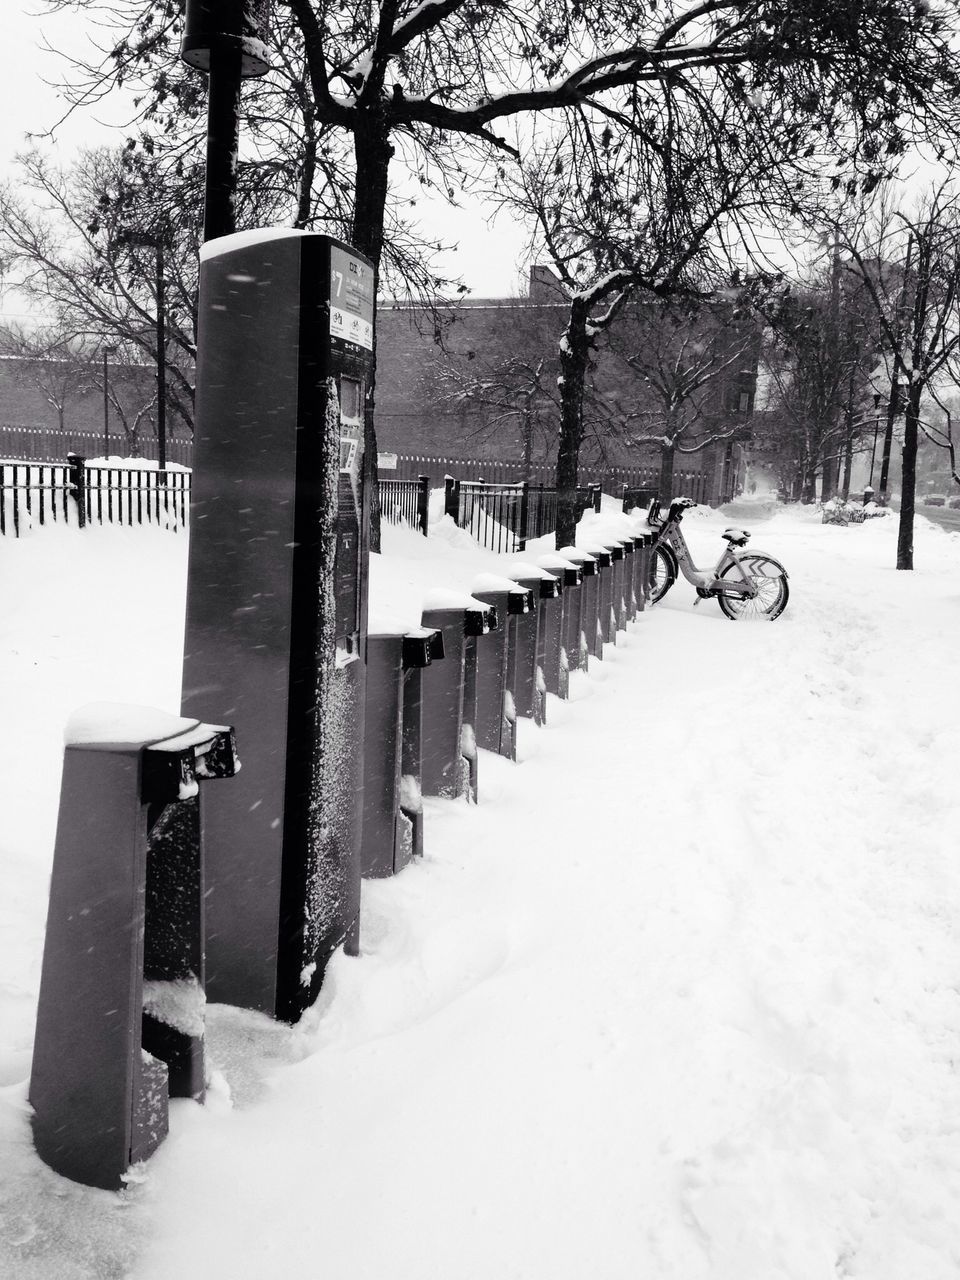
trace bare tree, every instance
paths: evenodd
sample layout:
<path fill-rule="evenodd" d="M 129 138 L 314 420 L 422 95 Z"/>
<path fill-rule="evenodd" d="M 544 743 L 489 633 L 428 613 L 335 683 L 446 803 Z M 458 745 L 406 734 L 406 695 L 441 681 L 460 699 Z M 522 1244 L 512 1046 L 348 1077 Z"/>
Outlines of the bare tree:
<path fill-rule="evenodd" d="M 534 343 L 529 354 L 509 356 L 500 360 L 483 360 L 480 368 L 449 356 L 435 363 L 435 385 L 437 398 L 442 406 L 462 413 L 465 425 L 469 414 L 474 422 L 464 429 L 475 439 L 494 437 L 499 443 L 512 437 L 520 443 L 523 472 L 529 478 L 535 452 L 549 450 L 555 437 L 558 408 L 555 360 L 549 346 L 543 349 Z"/>
<path fill-rule="evenodd" d="M 854 228 L 837 223 L 837 233 L 850 260 L 849 268 L 871 301 L 882 337 L 891 385 L 893 408 L 902 405 L 905 419 L 902 452 L 902 474 L 897 556 L 897 569 L 912 570 L 917 454 L 920 433 L 926 429 L 924 400 L 936 399 L 945 381 L 954 373 L 960 352 L 960 195 L 948 182 L 931 189 L 919 202 L 915 210 L 874 208 Z"/>
<path fill-rule="evenodd" d="M 85 153 L 68 171 L 54 167 L 38 151 L 21 158 L 21 180 L 0 186 L 0 253 L 18 290 L 43 314 L 55 317 L 55 329 L 67 346 L 93 353 L 107 347 L 119 347 L 129 364 L 148 363 L 155 367 L 158 359 L 157 321 L 158 289 L 163 287 L 168 407 L 192 428 L 193 417 L 197 260 L 196 226 L 186 216 L 172 216 L 155 175 L 130 167 L 124 152 L 102 149 Z M 163 281 L 157 279 L 155 252 L 131 243 L 133 231 L 141 236 L 162 234 L 168 242 Z"/>
<path fill-rule="evenodd" d="M 761 309 L 769 333 L 763 356 L 770 389 L 769 404 L 785 486 L 808 504 L 816 500 L 818 478 L 823 500 L 833 495 L 842 466 L 844 492 L 849 493 L 851 459 L 869 419 L 859 410 L 881 341 L 869 297 L 841 260 L 839 240 L 832 233 L 827 238 L 830 255 L 829 266 L 814 273 L 804 282 L 773 293 Z"/>
<path fill-rule="evenodd" d="M 767 102 L 763 121 L 782 120 L 795 153 L 810 145 L 810 136 L 862 158 L 870 170 L 884 167 L 883 153 L 901 153 L 910 138 L 937 128 L 951 137 L 959 77 L 949 30 L 939 9 L 902 0 L 855 8 L 807 0 L 701 0 L 685 7 L 628 0 L 597 6 L 558 6 L 547 0 L 487 5 L 468 0 L 380 0 L 372 5 L 351 0 L 287 0 L 291 60 L 304 59 L 306 89 L 296 118 L 320 137 L 350 138 L 353 153 L 351 240 L 381 270 L 393 160 L 397 157 L 450 196 L 467 184 L 471 158 L 519 153 L 498 131 L 507 120 L 580 109 L 640 131 L 654 156 L 660 143 L 662 111 L 685 90 L 691 114 L 697 103 L 713 119 L 712 96 L 738 103 Z M 171 91 L 179 10 L 176 4 L 155 5 L 146 0 L 47 0 L 52 7 L 96 7 L 114 33 L 101 63 L 80 69 L 73 100 L 84 103 L 120 81 L 144 84 L 144 115 L 175 121 L 192 91 Z M 594 292 L 571 305 L 585 324 L 611 294 Z M 702 166 L 715 145 L 741 146 L 747 138 L 719 130 L 698 160 Z M 373 380 L 365 412 L 368 456 L 375 457 Z M 565 449 L 557 481 L 567 485 L 574 469 Z M 330 183 L 345 185 L 334 165 Z"/>
<path fill-rule="evenodd" d="M 66 429 L 68 409 L 73 403 L 93 390 L 95 383 L 88 357 L 80 351 L 73 335 L 65 335 L 58 326 L 46 323 L 31 329 L 21 325 L 11 326 L 0 332 L 0 354 L 9 359 L 15 380 L 21 384 L 34 388 L 57 415 L 58 430 L 62 432 Z"/>
<path fill-rule="evenodd" d="M 626 416 L 623 438 L 637 450 L 654 445 L 660 450 L 659 493 L 669 499 L 673 494 L 673 474 L 676 456 L 695 454 L 716 443 L 743 437 L 752 407 L 760 331 L 752 317 L 737 313 L 732 303 L 705 304 L 679 299 L 672 302 L 635 306 L 610 337 L 610 346 L 641 381 L 642 398 Z"/>
<path fill-rule="evenodd" d="M 749 252 L 751 214 L 770 210 L 776 197 L 795 203 L 783 176 L 786 141 L 773 126 L 760 130 L 756 102 L 731 102 L 708 85 L 695 95 L 687 86 L 666 96 L 660 114 L 649 117 L 639 131 L 633 122 L 602 125 L 582 112 L 575 114 L 565 135 L 547 144 L 512 183 L 505 177 L 506 199 L 534 220 L 539 237 L 567 291 L 570 310 L 559 346 L 561 414 L 557 462 L 559 500 L 558 537 L 573 538 L 579 456 L 585 433 L 584 396 L 599 337 L 609 329 L 632 295 L 653 308 L 672 297 L 704 300 L 730 281 L 732 245 Z"/>

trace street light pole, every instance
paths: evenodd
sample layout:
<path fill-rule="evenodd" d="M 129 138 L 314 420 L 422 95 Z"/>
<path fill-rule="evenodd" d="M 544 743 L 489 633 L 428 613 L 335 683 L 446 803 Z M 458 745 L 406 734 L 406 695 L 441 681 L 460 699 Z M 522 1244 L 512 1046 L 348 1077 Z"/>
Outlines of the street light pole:
<path fill-rule="evenodd" d="M 870 468 L 869 485 L 872 491 L 873 483 L 875 462 L 880 420 L 879 405 L 880 407 L 881 394 L 878 392 L 873 395 L 875 411 L 875 425 Z"/>
<path fill-rule="evenodd" d="M 880 477 L 879 482 L 879 498 L 880 504 L 885 506 L 887 502 L 887 494 L 894 422 L 899 412 L 899 383 L 895 378 L 891 384 L 891 391 L 883 442 Z"/>
<path fill-rule="evenodd" d="M 117 348 L 112 346 L 104 346 L 102 353 L 103 369 L 102 373 L 103 379 L 103 413 L 104 435 L 104 458 L 109 457 L 109 387 L 108 357 L 116 353 Z"/>
<path fill-rule="evenodd" d="M 165 347 L 165 293 L 163 243 L 162 236 L 158 235 L 156 239 L 156 294 L 157 308 L 156 331 L 157 355 L 157 427 L 159 480 L 164 483 L 166 464 L 166 370 Z"/>
<path fill-rule="evenodd" d="M 236 183 L 241 83 L 244 78 L 263 76 L 269 69 L 268 40 L 272 0 L 186 0 L 181 57 L 187 64 L 208 74 L 208 102 L 204 224 L 204 242 L 232 233 L 236 228 Z"/>
<path fill-rule="evenodd" d="M 107 348 L 103 349 L 103 409 L 104 431 L 104 458 L 109 457 L 109 411 L 108 388 L 108 357 Z"/>

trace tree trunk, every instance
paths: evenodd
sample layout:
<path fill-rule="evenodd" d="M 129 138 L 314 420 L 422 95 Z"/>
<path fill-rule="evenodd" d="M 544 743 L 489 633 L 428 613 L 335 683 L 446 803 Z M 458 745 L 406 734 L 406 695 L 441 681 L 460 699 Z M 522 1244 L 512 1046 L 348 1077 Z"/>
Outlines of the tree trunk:
<path fill-rule="evenodd" d="M 837 461 L 831 455 L 823 459 L 821 470 L 821 502 L 828 502 L 836 493 Z"/>
<path fill-rule="evenodd" d="M 523 479 L 529 482 L 531 478 L 533 443 L 533 417 L 530 405 L 529 397 L 521 413 L 522 467 Z"/>
<path fill-rule="evenodd" d="M 902 455 L 902 480 L 896 568 L 900 570 L 913 570 L 913 539 L 915 504 L 916 471 L 919 431 L 921 388 L 919 384 L 911 384 L 907 391 L 905 425 Z"/>
<path fill-rule="evenodd" d="M 676 451 L 674 445 L 661 444 L 659 487 L 659 499 L 666 509 L 673 496 L 673 479 L 675 456 Z"/>
<path fill-rule="evenodd" d="M 585 378 L 589 355 L 590 343 L 586 328 L 587 312 L 582 302 L 575 297 L 571 303 L 569 319 L 560 343 L 559 357 L 561 372 L 558 380 L 561 402 L 561 416 L 556 468 L 557 514 L 556 544 L 558 548 L 574 543 L 576 532 L 576 492 L 578 477 L 579 450 L 583 435 L 582 411 Z"/>
<path fill-rule="evenodd" d="M 364 411 L 364 481 L 369 497 L 370 527 L 370 551 L 380 551 L 380 520 L 375 413 L 377 326 L 376 302 L 379 290 L 379 275 L 383 244 L 385 209 L 388 188 L 389 166 L 394 150 L 389 141 L 389 132 L 383 120 L 372 112 L 362 115 L 353 134 L 356 164 L 356 196 L 352 234 L 353 246 L 372 260 L 374 271 L 373 364 L 366 392 Z"/>

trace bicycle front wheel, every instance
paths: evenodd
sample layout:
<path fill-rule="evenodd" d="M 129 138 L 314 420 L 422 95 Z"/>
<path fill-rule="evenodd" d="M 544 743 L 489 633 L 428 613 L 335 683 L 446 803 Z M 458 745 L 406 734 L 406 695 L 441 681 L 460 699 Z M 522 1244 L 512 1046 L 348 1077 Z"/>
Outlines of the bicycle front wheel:
<path fill-rule="evenodd" d="M 654 604 L 660 601 L 676 580 L 676 568 L 672 556 L 662 546 L 658 546 L 654 548 L 650 563 L 649 578 L 650 588 L 650 603 Z"/>
<path fill-rule="evenodd" d="M 739 556 L 740 568 L 733 564 L 727 566 L 720 576 L 733 582 L 742 582 L 741 569 L 748 575 L 757 592 L 756 596 L 750 597 L 721 593 L 717 597 L 722 611 L 730 620 L 755 619 L 772 621 L 782 613 L 788 601 L 789 593 L 788 581 L 782 565 L 772 558 L 760 553 L 744 553 Z"/>

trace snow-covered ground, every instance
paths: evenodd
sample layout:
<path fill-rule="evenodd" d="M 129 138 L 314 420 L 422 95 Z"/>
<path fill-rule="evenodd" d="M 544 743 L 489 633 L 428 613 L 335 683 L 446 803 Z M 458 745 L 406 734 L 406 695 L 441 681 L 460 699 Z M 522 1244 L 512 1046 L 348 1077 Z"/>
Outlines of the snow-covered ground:
<path fill-rule="evenodd" d="M 100 697 L 177 708 L 185 539 L 155 529 L 40 529 L 2 550 L 0 809 L 0 1274 L 29 1280 L 127 1277 L 131 1280 L 268 1280 L 348 1274 L 355 1280 L 823 1280 L 955 1280 L 960 1268 L 960 880 L 956 855 L 960 770 L 960 538 L 918 520 L 916 572 L 894 571 L 895 521 L 823 527 L 814 514 L 791 509 L 754 522 L 754 542 L 789 566 L 792 601 L 775 625 L 731 624 L 682 582 L 574 685 L 570 703 L 551 702 L 543 731 L 523 721 L 518 765 L 481 753 L 479 806 L 428 800 L 426 857 L 393 880 L 364 885 L 362 957 L 336 957 L 319 1003 L 294 1030 L 222 1005 L 208 1010 L 208 1044 L 217 1068 L 207 1107 L 174 1103 L 171 1135 L 123 1197 L 76 1186 L 55 1176 L 33 1155 L 25 1097 L 57 800 L 62 727 L 73 706 Z M 503 564 L 439 525 L 430 539 L 391 530 L 373 578 L 376 608 L 407 617 L 426 588 L 460 589 Z M 700 560 L 716 557 L 723 516 L 696 514 L 684 525 Z"/>

